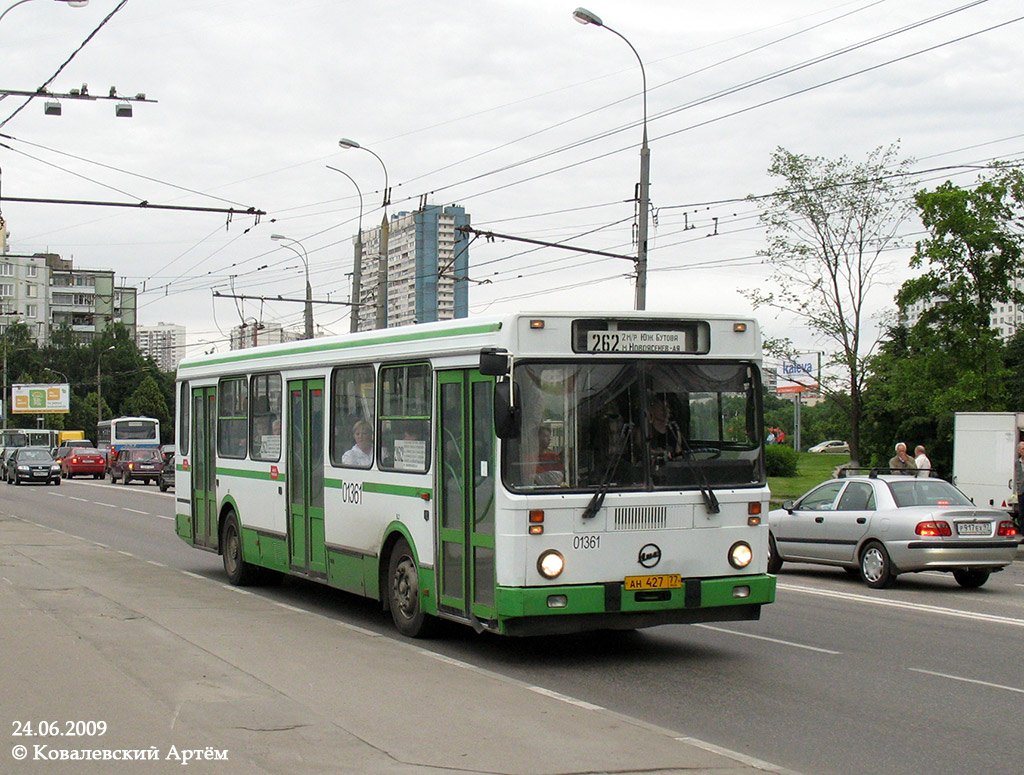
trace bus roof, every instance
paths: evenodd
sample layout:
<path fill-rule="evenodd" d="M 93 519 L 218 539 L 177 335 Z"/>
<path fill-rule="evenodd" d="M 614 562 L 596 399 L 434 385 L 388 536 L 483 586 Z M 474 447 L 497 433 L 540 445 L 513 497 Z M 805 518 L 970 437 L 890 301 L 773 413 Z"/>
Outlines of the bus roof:
<path fill-rule="evenodd" d="M 178 365 L 178 380 L 236 372 L 257 371 L 263 368 L 286 366 L 295 368 L 328 362 L 383 360 L 478 353 L 482 347 L 501 346 L 518 356 L 556 356 L 560 353 L 572 354 L 568 333 L 574 320 L 655 321 L 662 324 L 674 321 L 709 324 L 715 332 L 736 331 L 735 324 L 744 325 L 738 341 L 734 333 L 730 345 L 722 348 L 717 341 L 709 357 L 740 357 L 760 360 L 760 337 L 757 322 L 749 317 L 718 314 L 680 314 L 644 311 L 560 311 L 556 312 L 524 312 L 493 316 L 483 316 L 352 333 L 184 358 Z M 532 330 L 531 321 L 543 321 L 548 332 L 562 331 L 566 346 L 552 349 L 550 335 L 542 347 L 531 349 L 529 339 L 522 332 Z"/>

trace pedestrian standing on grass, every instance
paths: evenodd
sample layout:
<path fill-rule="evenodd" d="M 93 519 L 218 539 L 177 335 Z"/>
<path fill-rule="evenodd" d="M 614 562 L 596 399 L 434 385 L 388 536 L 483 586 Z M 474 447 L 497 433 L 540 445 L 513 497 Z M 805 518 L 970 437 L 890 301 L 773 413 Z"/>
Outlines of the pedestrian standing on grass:
<path fill-rule="evenodd" d="M 902 442 L 898 442 L 895 447 L 896 454 L 889 462 L 889 467 L 893 473 L 915 476 L 917 468 L 915 461 L 907 453 L 907 445 Z"/>
<path fill-rule="evenodd" d="M 915 448 L 915 464 L 918 470 L 917 476 L 925 478 L 930 476 L 932 467 L 931 462 L 926 453 L 924 445 L 917 445 Z"/>

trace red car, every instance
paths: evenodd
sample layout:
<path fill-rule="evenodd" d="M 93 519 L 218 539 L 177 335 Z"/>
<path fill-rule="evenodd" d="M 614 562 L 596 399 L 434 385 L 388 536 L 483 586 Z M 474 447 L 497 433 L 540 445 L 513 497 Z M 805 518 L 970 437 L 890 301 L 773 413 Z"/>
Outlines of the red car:
<path fill-rule="evenodd" d="M 79 475 L 92 476 L 96 479 L 100 479 L 104 477 L 106 470 L 106 463 L 104 454 L 97 449 L 77 447 L 67 451 L 60 459 L 62 477 L 69 479 Z"/>

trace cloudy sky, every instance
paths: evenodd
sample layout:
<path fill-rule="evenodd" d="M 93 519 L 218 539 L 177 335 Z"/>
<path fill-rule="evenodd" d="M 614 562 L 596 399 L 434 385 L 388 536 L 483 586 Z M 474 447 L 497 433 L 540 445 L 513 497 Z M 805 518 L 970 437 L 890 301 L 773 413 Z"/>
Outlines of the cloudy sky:
<path fill-rule="evenodd" d="M 56 252 L 83 267 L 114 269 L 122 282 L 140 287 L 140 323 L 184 323 L 191 341 L 223 350 L 229 328 L 251 318 L 301 326 L 302 305 L 214 300 L 213 291 L 300 297 L 304 288 L 301 262 L 269 237 L 276 232 L 301 241 L 308 253 L 316 299 L 347 300 L 359 203 L 354 184 L 325 165 L 341 168 L 357 181 L 364 197 L 363 224 L 380 222 L 384 172 L 369 152 L 339 149 L 338 138 L 352 138 L 382 157 L 392 189 L 391 212 L 414 209 L 420 201 L 463 204 L 479 229 L 632 254 L 633 190 L 639 174 L 641 70 L 627 44 L 606 30 L 573 23 L 574 3 L 551 0 L 361 0 L 128 0 L 49 85 L 52 92 L 66 92 L 87 82 L 90 94 L 144 94 L 156 103 L 134 105 L 134 119 L 115 118 L 112 102 L 64 100 L 61 117 L 45 116 L 37 99 L 0 127 L 3 196 L 263 209 L 263 219 L 216 214 L 1 202 L 13 253 Z M 877 146 L 900 142 L 901 156 L 914 158 L 915 187 L 976 180 L 975 165 L 1024 155 L 1020 0 L 720 0 L 716 3 L 644 0 L 589 0 L 589 8 L 630 41 L 646 63 L 653 207 L 648 309 L 685 312 L 750 310 L 739 290 L 763 284 L 766 272 L 756 253 L 765 243 L 748 196 L 776 188 L 766 172 L 773 149 L 859 160 Z M 532 309 L 631 309 L 634 293 L 628 262 L 480 240 L 471 247 L 471 314 Z M 33 90 L 44 84 L 122 0 L 92 0 L 85 9 L 38 0 L 13 8 L 0 23 L 1 89 Z M 896 252 L 872 305 L 884 311 L 906 270 L 909 252 Z M 347 307 L 323 305 L 315 308 L 317 329 L 336 334 L 348 330 Z M 806 347 L 815 344 L 768 310 L 757 313 L 768 335 L 791 335 Z M 0 100 L 0 123 L 22 105 L 19 98 Z M 912 244 L 920 225 L 908 221 L 903 232 Z"/>

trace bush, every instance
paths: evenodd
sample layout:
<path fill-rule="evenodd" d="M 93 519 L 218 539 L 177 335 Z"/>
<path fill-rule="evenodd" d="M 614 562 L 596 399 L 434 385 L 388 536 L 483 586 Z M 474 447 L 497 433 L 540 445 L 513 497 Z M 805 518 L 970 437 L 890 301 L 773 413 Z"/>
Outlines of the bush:
<path fill-rule="evenodd" d="M 796 476 L 798 472 L 798 453 L 790 447 L 785 445 L 774 444 L 766 446 L 766 471 L 768 477 L 789 477 Z"/>

